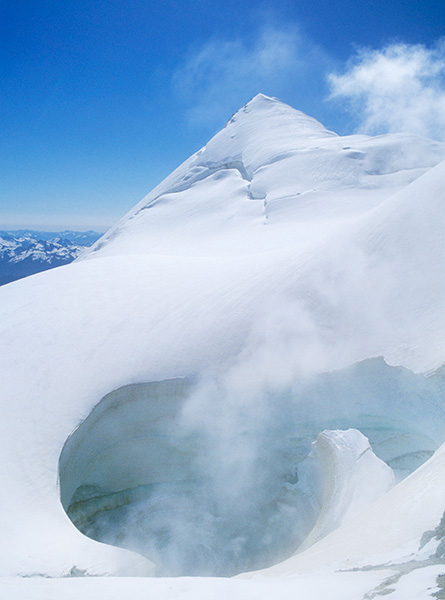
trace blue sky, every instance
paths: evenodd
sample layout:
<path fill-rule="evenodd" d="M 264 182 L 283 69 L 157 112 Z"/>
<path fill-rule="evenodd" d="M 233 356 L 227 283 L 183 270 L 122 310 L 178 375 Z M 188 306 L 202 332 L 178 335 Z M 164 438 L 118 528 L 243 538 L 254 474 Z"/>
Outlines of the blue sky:
<path fill-rule="evenodd" d="M 328 128 L 342 134 L 360 131 L 371 133 L 405 130 L 445 140 L 445 39 L 445 4 L 438 0 L 281 0 L 265 3 L 251 1 L 161 0 L 71 0 L 3 0 L 0 19 L 2 46 L 0 51 L 1 103 L 0 228 L 81 229 L 105 229 L 126 212 L 171 171 L 215 134 L 229 117 L 259 91 L 276 97 L 322 121 Z"/>

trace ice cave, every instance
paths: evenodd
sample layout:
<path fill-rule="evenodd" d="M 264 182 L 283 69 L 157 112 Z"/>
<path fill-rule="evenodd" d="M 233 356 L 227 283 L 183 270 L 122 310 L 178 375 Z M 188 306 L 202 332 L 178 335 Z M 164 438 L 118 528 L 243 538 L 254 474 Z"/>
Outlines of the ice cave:
<path fill-rule="evenodd" d="M 268 567 L 313 544 L 372 503 L 431 456 L 445 435 L 445 413 L 441 404 L 443 389 L 440 373 L 429 377 L 387 365 L 382 359 L 372 359 L 340 371 L 308 379 L 265 399 L 267 411 L 258 415 L 259 398 L 254 403 L 232 402 L 216 389 L 189 379 L 175 379 L 124 386 L 106 395 L 65 442 L 59 464 L 61 500 L 67 514 L 80 531 L 95 540 L 139 552 L 155 564 L 157 575 L 206 575 L 227 576 Z M 195 397 L 210 394 L 205 409 L 207 415 L 216 409 L 218 425 L 213 430 L 212 419 L 191 419 L 189 413 Z"/>

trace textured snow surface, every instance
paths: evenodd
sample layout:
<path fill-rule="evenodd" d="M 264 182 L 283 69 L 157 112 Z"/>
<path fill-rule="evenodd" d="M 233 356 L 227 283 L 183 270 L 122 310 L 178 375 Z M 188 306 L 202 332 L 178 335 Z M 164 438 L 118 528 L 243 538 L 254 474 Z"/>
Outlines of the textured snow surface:
<path fill-rule="evenodd" d="M 197 255 L 253 253 L 290 246 L 300 248 L 343 225 L 344 219 L 359 215 L 376 206 L 407 185 L 445 158 L 445 145 L 412 135 L 403 134 L 372 137 L 361 135 L 341 137 L 327 130 L 316 120 L 273 99 L 258 95 L 234 116 L 214 138 L 161 183 L 94 246 L 92 252 L 104 256 L 135 253 Z"/>
<path fill-rule="evenodd" d="M 0 290 L 0 337 L 2 348 L 0 464 L 0 574 L 6 597 L 118 597 L 131 593 L 132 597 L 233 597 L 370 598 L 394 588 L 393 598 L 426 598 L 436 591 L 442 556 L 439 532 L 420 550 L 423 532 L 437 529 L 445 508 L 444 450 L 445 430 L 443 378 L 445 323 L 444 255 L 445 145 L 410 135 L 338 137 L 315 120 L 271 98 L 259 95 L 233 116 L 222 131 L 167 178 L 75 263 L 9 284 Z M 268 567 L 236 579 L 84 579 L 68 575 L 148 575 L 165 571 L 186 575 L 185 541 L 211 550 L 224 548 L 217 561 L 230 565 L 224 575 Z M 118 523 L 140 501 L 155 511 L 134 526 L 153 540 L 160 556 L 134 540 L 122 540 Z M 175 538 L 169 529 L 179 486 L 193 506 L 181 516 L 181 536 Z M 187 391 L 176 394 L 169 387 L 171 381 L 181 381 Z M 149 494 L 161 482 L 165 503 Z M 96 541 L 79 532 L 94 527 Z M 104 506 L 114 521 L 103 526 Z M 153 388 L 165 390 L 154 399 Z"/>

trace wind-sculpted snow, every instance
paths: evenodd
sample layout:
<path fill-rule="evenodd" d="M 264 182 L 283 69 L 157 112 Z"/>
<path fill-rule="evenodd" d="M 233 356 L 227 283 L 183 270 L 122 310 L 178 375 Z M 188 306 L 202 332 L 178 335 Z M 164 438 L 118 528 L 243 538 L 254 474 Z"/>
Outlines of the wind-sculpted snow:
<path fill-rule="evenodd" d="M 418 551 L 423 531 L 436 531 L 445 507 L 442 450 L 434 454 L 445 440 L 443 365 L 445 361 L 444 254 L 445 150 L 443 144 L 408 135 L 339 137 L 309 117 L 273 99 L 259 95 L 238 112 L 210 142 L 175 171 L 75 263 L 4 286 L 0 291 L 0 337 L 2 348 L 0 467 L 1 571 L 2 575 L 139 574 L 232 574 L 271 567 L 262 574 L 301 573 L 324 569 L 329 579 L 336 567 L 358 569 L 396 561 L 438 560 L 431 542 Z M 376 589 L 386 575 L 354 573 L 353 579 Z"/>
<path fill-rule="evenodd" d="M 376 457 L 372 450 L 368 440 L 357 430 L 350 429 L 346 431 L 323 431 L 314 443 L 315 455 L 319 462 L 318 471 L 319 486 L 321 490 L 320 499 L 320 511 L 315 525 L 300 547 L 299 552 L 309 547 L 361 512 L 393 487 L 395 480 L 393 471 L 381 460 Z"/>
<path fill-rule="evenodd" d="M 273 99 L 259 95 L 233 116 L 219 133 L 160 184 L 94 246 L 92 252 L 103 256 L 132 253 L 176 254 L 183 255 L 235 254 L 280 248 L 286 245 L 298 246 L 322 235 L 344 225 L 343 220 L 367 211 L 413 181 L 427 170 L 445 159 L 445 145 L 408 134 L 396 134 L 374 137 L 359 135 L 341 137 L 325 129 L 318 121 Z"/>

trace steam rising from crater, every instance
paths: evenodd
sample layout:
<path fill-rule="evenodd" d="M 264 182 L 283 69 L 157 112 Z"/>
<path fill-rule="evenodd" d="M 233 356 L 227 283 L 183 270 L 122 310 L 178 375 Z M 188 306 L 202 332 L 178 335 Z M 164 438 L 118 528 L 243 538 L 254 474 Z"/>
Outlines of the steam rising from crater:
<path fill-rule="evenodd" d="M 383 360 L 376 358 L 333 373 L 303 377 L 280 386 L 248 385 L 238 379 L 238 366 L 220 378 L 178 379 L 127 386 L 107 395 L 67 441 L 60 458 L 61 501 L 77 528 L 94 539 L 135 550 L 155 562 L 159 574 L 180 575 L 229 575 L 269 566 L 295 553 L 300 545 L 308 546 L 386 492 L 393 483 L 392 467 L 399 478 L 413 470 L 434 452 L 445 432 L 445 422 L 440 404 L 441 390 L 438 377 L 425 378 L 402 368 L 389 367 Z M 417 413 L 419 397 L 423 404 L 421 419 Z M 326 430 L 322 435 L 315 447 L 311 444 Z"/>

